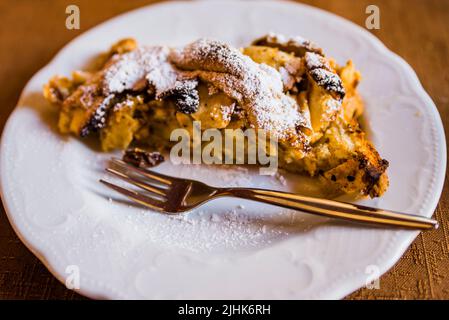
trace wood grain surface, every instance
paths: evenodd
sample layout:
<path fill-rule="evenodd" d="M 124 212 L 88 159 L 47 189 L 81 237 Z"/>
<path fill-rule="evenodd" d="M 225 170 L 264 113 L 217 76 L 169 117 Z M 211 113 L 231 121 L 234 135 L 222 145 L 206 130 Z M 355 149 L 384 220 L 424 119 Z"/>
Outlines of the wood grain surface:
<path fill-rule="evenodd" d="M 97 24 L 120 13 L 154 2 L 142 0 L 52 0 L 0 0 L 0 131 L 15 106 L 22 89 L 30 77 L 47 63 L 68 41 Z M 414 68 L 425 88 L 438 107 L 447 133 L 449 126 L 449 70 L 447 66 L 449 54 L 449 0 L 444 0 L 311 0 L 302 2 L 336 13 L 364 27 L 366 17 L 365 10 L 369 4 L 378 5 L 381 13 L 381 28 L 372 32 L 392 50 L 401 56 Z M 397 264 L 380 279 L 380 289 L 362 289 L 350 295 L 347 299 L 449 299 L 449 202 L 448 177 L 446 173 L 445 187 L 435 215 L 442 226 L 437 230 L 421 234 Z M 42 264 L 18 239 L 8 221 L 2 206 L 0 216 L 0 299 L 84 299 L 75 292 L 68 290 L 53 277 Z M 65 28 L 65 8 L 70 4 L 78 5 L 81 12 L 81 30 L 69 30 Z"/>

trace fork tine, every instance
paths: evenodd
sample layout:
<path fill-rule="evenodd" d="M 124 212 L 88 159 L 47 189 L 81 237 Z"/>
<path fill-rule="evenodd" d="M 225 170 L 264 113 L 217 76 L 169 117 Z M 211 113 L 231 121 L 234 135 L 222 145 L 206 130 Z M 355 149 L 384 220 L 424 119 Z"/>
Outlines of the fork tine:
<path fill-rule="evenodd" d="M 155 180 L 161 183 L 167 185 L 169 185 L 173 182 L 171 181 L 177 179 L 172 177 L 171 177 L 152 171 L 140 168 L 129 164 L 123 161 L 113 157 L 112 162 L 118 165 L 134 171 L 143 175 L 147 177 L 148 178 Z"/>
<path fill-rule="evenodd" d="M 156 194 L 160 196 L 166 196 L 165 189 L 164 189 L 136 180 L 131 178 L 127 175 L 126 174 L 111 168 L 106 168 L 106 171 L 118 177 L 127 182 L 147 191 Z"/>
<path fill-rule="evenodd" d="M 149 208 L 159 210 L 163 210 L 164 206 L 164 203 L 162 202 L 141 194 L 137 192 L 126 189 L 113 184 L 101 179 L 99 181 L 108 187 L 123 195 L 127 196 L 127 197 L 136 202 Z"/>

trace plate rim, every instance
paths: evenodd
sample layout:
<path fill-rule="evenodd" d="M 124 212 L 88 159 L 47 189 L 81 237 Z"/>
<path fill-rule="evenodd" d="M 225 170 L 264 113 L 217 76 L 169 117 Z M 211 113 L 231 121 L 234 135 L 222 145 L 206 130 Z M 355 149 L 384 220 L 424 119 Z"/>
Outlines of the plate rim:
<path fill-rule="evenodd" d="M 434 167 L 441 172 L 433 172 L 433 177 L 431 185 L 434 192 L 432 196 L 429 191 L 421 207 L 427 206 L 430 213 L 426 212 L 426 216 L 431 216 L 437 207 L 443 188 L 447 162 L 446 138 L 441 117 L 435 104 L 420 82 L 416 73 L 404 59 L 389 49 L 375 36 L 358 25 L 331 12 L 305 4 L 288 1 L 263 0 L 257 2 L 280 6 L 298 6 L 313 14 L 329 16 L 345 24 L 360 36 L 362 36 L 390 58 L 394 60 L 409 77 L 413 84 L 415 92 L 421 97 L 427 101 L 426 105 L 433 106 L 428 111 L 431 116 L 437 138 L 441 139 L 440 143 L 436 143 L 441 152 L 440 164 Z M 212 3 L 199 0 L 190 2 L 182 1 L 172 1 L 146 5 L 120 14 L 102 22 L 75 37 L 62 47 L 46 65 L 33 75 L 22 90 L 16 106 L 5 123 L 0 143 L 0 172 L 5 171 L 4 151 L 7 139 L 10 135 L 12 121 L 31 83 L 55 63 L 73 43 L 102 27 L 135 12 L 161 6 L 186 5 L 195 5 L 199 3 L 210 5 Z M 15 216 L 8 204 L 8 198 L 3 191 L 8 183 L 4 175 L 0 175 L 0 194 L 7 217 L 14 231 L 22 242 L 45 266 L 61 283 L 65 285 L 65 276 L 52 266 L 59 264 L 48 257 L 49 246 L 40 247 L 36 244 L 40 239 L 33 239 L 30 233 L 26 235 L 24 230 L 20 230 L 19 224 L 15 220 Z M 420 232 L 410 232 L 406 234 L 396 231 L 390 246 L 395 244 L 393 253 L 390 249 L 387 258 L 383 257 L 386 253 L 385 251 L 377 260 L 382 260 L 379 267 L 383 276 L 401 257 Z M 360 285 L 355 286 L 348 281 L 343 280 L 348 277 L 356 276 L 356 270 L 351 270 L 336 278 L 328 287 L 317 294 L 317 298 L 334 299 L 342 298 L 358 289 Z M 75 292 L 90 298 L 96 299 L 107 298 L 125 298 L 118 291 L 88 277 L 90 275 L 83 275 L 83 281 L 91 282 L 96 288 L 85 286 Z M 218 4 L 247 5 L 252 1 L 231 1 L 219 0 L 212 2 Z M 403 239 L 400 243 L 396 243 L 400 234 Z M 339 285 L 339 289 L 333 288 Z"/>

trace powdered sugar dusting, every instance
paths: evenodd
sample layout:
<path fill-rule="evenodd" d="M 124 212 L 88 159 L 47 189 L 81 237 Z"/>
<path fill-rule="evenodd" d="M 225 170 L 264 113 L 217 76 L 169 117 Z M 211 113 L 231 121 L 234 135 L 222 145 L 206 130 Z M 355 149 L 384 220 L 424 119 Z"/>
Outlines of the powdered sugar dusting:
<path fill-rule="evenodd" d="M 315 69 L 322 68 L 327 70 L 331 70 L 330 66 L 328 62 L 324 57 L 317 54 L 309 52 L 305 54 L 305 59 L 306 65 L 309 70 L 313 70 Z"/>
<path fill-rule="evenodd" d="M 152 71 L 157 74 L 161 74 L 160 69 L 166 60 L 169 52 L 169 48 L 158 46 L 153 47 L 140 47 L 128 53 L 118 56 L 113 57 L 112 60 L 104 70 L 103 73 L 103 90 L 107 93 L 120 93 L 126 90 L 130 90 L 143 79 Z M 164 72 L 164 79 L 170 75 L 166 72 Z"/>
<path fill-rule="evenodd" d="M 162 98 L 165 93 L 176 88 L 185 87 L 187 88 L 196 87 L 197 83 L 196 80 L 189 79 L 187 74 L 175 68 L 168 60 L 168 56 L 171 50 L 170 48 L 160 46 L 148 47 L 142 46 L 131 52 L 113 57 L 106 67 L 103 71 L 103 90 L 107 93 L 120 93 L 126 90 L 130 90 L 134 89 L 144 82 L 151 86 L 155 91 L 155 95 L 157 99 Z"/>
<path fill-rule="evenodd" d="M 237 101 L 247 113 L 249 122 L 253 127 L 263 129 L 279 139 L 286 138 L 296 130 L 297 126 L 306 123 L 305 118 L 300 112 L 296 100 L 283 93 L 284 86 L 281 74 L 276 70 L 268 65 L 256 63 L 236 49 L 222 42 L 205 39 L 201 39 L 183 47 L 175 49 L 160 46 L 150 47 L 141 47 L 133 51 L 113 58 L 104 71 L 103 82 L 103 90 L 108 93 L 119 93 L 133 88 L 144 80 L 155 89 L 155 95 L 157 99 L 163 98 L 165 93 L 180 87 L 190 88 L 195 85 L 198 78 L 216 87 Z"/>
<path fill-rule="evenodd" d="M 268 65 L 256 63 L 236 49 L 224 43 L 213 40 L 201 39 L 191 44 L 174 51 L 169 58 L 180 68 L 186 70 L 191 70 L 192 74 L 207 82 L 211 83 L 236 100 L 247 112 L 250 122 L 254 127 L 263 129 L 278 138 L 286 138 L 288 134 L 295 131 L 297 126 L 305 122 L 304 117 L 298 110 L 298 106 L 295 100 L 284 94 L 281 74 L 276 70 Z"/>
<path fill-rule="evenodd" d="M 329 91 L 339 94 L 341 99 L 345 96 L 345 91 L 340 77 L 333 71 L 328 62 L 325 58 L 319 55 L 314 53 L 309 52 L 305 54 L 305 63 L 310 75 L 317 84 L 322 87 Z"/>
<path fill-rule="evenodd" d="M 105 203 L 111 211 L 118 214 L 108 214 L 108 222 L 119 226 L 125 236 L 132 241 L 145 241 L 145 243 L 157 243 L 171 249 L 178 248 L 196 252 L 236 252 L 240 250 L 249 250 L 253 248 L 262 248 L 287 238 L 307 226 L 300 222 L 305 215 L 291 210 L 273 207 L 267 207 L 262 210 L 252 202 L 236 199 L 217 199 L 210 203 L 184 214 L 171 216 L 157 213 L 131 205 L 127 210 L 123 210 L 124 205 L 121 199 L 127 199 L 114 194 L 112 200 Z M 200 179 L 210 184 L 214 180 L 218 186 L 224 187 L 238 186 L 242 187 L 257 186 L 264 188 L 286 190 L 283 174 L 276 177 L 262 177 L 256 174 L 257 169 L 250 167 L 194 165 L 187 167 L 165 163 L 161 165 L 165 171 L 169 170 L 171 174 L 185 178 Z M 107 179 L 119 185 L 126 186 L 124 182 L 107 175 Z M 101 235 L 95 241 L 101 241 Z"/>

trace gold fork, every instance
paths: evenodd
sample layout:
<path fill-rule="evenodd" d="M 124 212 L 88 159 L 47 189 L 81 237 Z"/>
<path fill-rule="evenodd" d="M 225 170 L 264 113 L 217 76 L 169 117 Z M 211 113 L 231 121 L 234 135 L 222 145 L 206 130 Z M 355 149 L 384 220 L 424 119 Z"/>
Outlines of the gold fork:
<path fill-rule="evenodd" d="M 100 179 L 100 182 L 140 204 L 153 209 L 171 214 L 177 214 L 188 211 L 218 197 L 234 197 L 252 200 L 291 209 L 299 210 L 303 212 L 329 217 L 348 220 L 356 222 L 413 229 L 433 229 L 438 227 L 437 221 L 422 216 L 407 214 L 337 201 L 303 196 L 291 193 L 269 190 L 249 188 L 216 188 L 194 180 L 171 177 L 149 170 L 133 166 L 117 159 L 112 159 L 113 166 L 109 166 L 106 170 L 116 176 L 135 186 L 147 192 L 141 193 L 121 187 Z"/>

